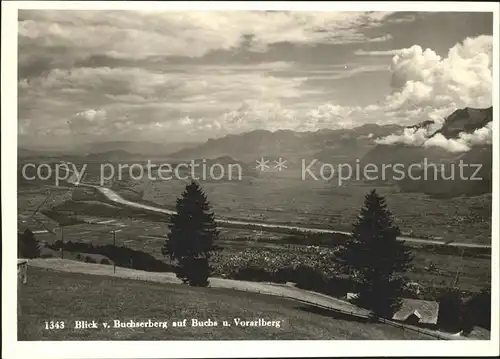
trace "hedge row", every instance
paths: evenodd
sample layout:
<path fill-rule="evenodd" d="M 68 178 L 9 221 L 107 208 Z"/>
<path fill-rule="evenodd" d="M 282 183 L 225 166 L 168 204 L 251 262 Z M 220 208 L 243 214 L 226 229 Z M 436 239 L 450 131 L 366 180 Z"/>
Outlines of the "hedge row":
<path fill-rule="evenodd" d="M 130 268 L 147 271 L 162 272 L 174 272 L 175 268 L 173 265 L 164 262 L 145 252 L 135 250 L 122 246 L 114 246 L 109 244 L 101 246 L 94 246 L 90 243 L 72 242 L 71 241 L 65 242 L 59 240 L 51 245 L 49 243 L 48 247 L 54 250 L 60 250 L 62 247 L 65 251 L 85 253 L 99 254 L 108 258 L 116 264 L 116 266 Z"/>

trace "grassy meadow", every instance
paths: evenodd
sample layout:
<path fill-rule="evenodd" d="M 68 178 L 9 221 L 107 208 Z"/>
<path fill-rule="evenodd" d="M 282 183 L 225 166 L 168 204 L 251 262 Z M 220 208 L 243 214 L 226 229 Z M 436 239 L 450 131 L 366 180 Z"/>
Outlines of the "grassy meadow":
<path fill-rule="evenodd" d="M 156 283 L 108 277 L 61 272 L 31 267 L 29 271 L 29 282 L 20 287 L 20 314 L 18 322 L 18 340 L 231 340 L 306 340 L 407 339 L 433 339 L 420 333 L 393 327 L 385 324 L 367 322 L 361 319 L 342 317 L 330 311 L 325 311 L 294 301 L 278 297 L 219 288 L 195 288 L 183 285 Z M 156 321 L 165 322 L 181 321 L 185 319 L 210 320 L 220 322 L 218 327 L 191 327 L 147 328 L 122 328 L 74 329 L 74 321 L 82 320 L 113 323 L 113 320 Z M 268 320 L 280 321 L 280 327 L 241 327 L 234 325 L 226 328 L 220 324 L 223 319 L 232 322 L 235 317 L 244 320 L 256 320 L 260 318 Z M 45 330 L 45 321 L 65 321 L 65 329 Z"/>

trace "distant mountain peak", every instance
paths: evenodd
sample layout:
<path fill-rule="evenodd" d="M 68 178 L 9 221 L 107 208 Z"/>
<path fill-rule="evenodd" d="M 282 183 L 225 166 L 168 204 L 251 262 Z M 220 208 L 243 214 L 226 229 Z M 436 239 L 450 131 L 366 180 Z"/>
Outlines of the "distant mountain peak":
<path fill-rule="evenodd" d="M 450 115 L 446 117 L 442 127 L 434 134 L 440 133 L 447 138 L 455 138 L 462 132 L 471 133 L 478 129 L 485 127 L 488 123 L 492 121 L 493 107 L 485 108 L 475 108 L 465 107 L 467 108 L 458 109 Z"/>
<path fill-rule="evenodd" d="M 141 156 L 137 154 L 133 154 L 127 151 L 120 149 L 115 149 L 117 150 L 112 150 L 100 152 L 95 152 L 89 153 L 84 157 L 87 159 L 104 159 L 109 160 L 126 159 L 139 156 Z"/>
<path fill-rule="evenodd" d="M 388 135 L 402 127 L 397 125 L 386 125 L 370 124 L 353 128 L 334 129 L 323 128 L 316 131 L 296 131 L 288 129 L 280 129 L 273 131 L 258 129 L 238 134 L 230 134 L 217 139 L 211 139 L 196 147 L 181 150 L 170 154 L 172 158 L 186 159 L 201 158 L 218 158 L 222 156 L 228 156 L 241 161 L 252 161 L 263 156 L 273 157 L 280 156 L 290 161 L 299 158 L 317 158 L 331 158 L 350 157 L 366 153 L 374 144 L 371 137 Z"/>

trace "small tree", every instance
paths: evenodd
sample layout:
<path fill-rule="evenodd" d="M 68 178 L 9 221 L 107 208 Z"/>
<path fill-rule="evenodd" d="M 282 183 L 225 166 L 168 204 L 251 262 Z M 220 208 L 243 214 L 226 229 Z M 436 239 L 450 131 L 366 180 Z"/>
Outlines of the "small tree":
<path fill-rule="evenodd" d="M 176 207 L 177 213 L 172 216 L 172 222 L 169 226 L 170 232 L 166 241 L 162 249 L 162 253 L 177 261 L 179 265 L 177 275 L 179 278 L 193 286 L 207 286 L 210 273 L 209 259 L 212 252 L 215 248 L 214 241 L 218 239 L 218 233 L 216 224 L 214 218 L 214 214 L 210 212 L 210 207 L 206 196 L 200 187 L 196 182 L 192 181 L 185 189 L 181 196 L 177 201 Z"/>
<path fill-rule="evenodd" d="M 449 288 L 439 296 L 439 308 L 438 323 L 439 327 L 445 330 L 450 331 L 458 331 L 462 329 L 463 323 L 463 307 L 462 298 L 460 292 L 455 288 Z"/>
<path fill-rule="evenodd" d="M 401 295 L 406 280 L 402 275 L 407 269 L 412 259 L 412 254 L 401 241 L 396 238 L 401 234 L 399 228 L 393 223 L 392 214 L 387 208 L 385 198 L 378 195 L 374 189 L 365 196 L 364 206 L 361 210 L 357 220 L 353 226 L 352 235 L 342 254 L 342 258 L 351 269 L 357 283 L 358 291 L 356 302 L 359 306 L 372 310 L 375 316 L 392 317 L 393 313 L 401 307 Z"/>
<path fill-rule="evenodd" d="M 483 288 L 480 292 L 475 294 L 464 303 L 463 308 L 463 322 L 462 329 L 466 332 L 470 332 L 476 325 L 484 328 L 490 330 L 491 328 L 491 288 Z"/>
<path fill-rule="evenodd" d="M 25 258 L 35 258 L 40 257 L 40 246 L 33 233 L 28 228 L 22 234 L 18 234 L 18 257 Z"/>

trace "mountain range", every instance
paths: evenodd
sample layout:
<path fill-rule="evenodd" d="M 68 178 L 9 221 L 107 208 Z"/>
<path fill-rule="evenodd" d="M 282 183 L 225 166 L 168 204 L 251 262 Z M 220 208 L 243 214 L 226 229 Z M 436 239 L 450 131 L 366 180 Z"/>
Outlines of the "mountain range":
<path fill-rule="evenodd" d="M 41 148 L 30 148 L 18 147 L 18 158 L 24 158 L 45 156 L 56 157 L 65 157 L 69 156 L 86 157 L 93 160 L 127 159 L 131 157 L 161 157 L 184 148 L 197 145 L 197 143 L 193 142 L 162 143 L 146 141 L 101 141 L 97 142 L 90 142 L 76 145 L 70 149 L 66 148 L 47 147 Z"/>
<path fill-rule="evenodd" d="M 413 164 L 419 165 L 428 164 L 427 177 L 423 176 L 424 168 L 412 170 L 412 179 L 407 175 L 402 179 L 394 180 L 392 169 L 387 170 L 384 179 L 380 171 L 377 180 L 372 180 L 373 184 L 393 182 L 403 191 L 424 193 L 437 197 L 454 197 L 464 195 L 478 195 L 491 192 L 492 164 L 492 145 L 487 143 L 476 145 L 464 152 L 453 152 L 445 147 L 398 143 L 392 144 L 381 144 L 374 140 L 401 133 L 406 129 L 418 130 L 423 129 L 431 131 L 426 135 L 429 139 L 442 134 L 445 140 L 456 140 L 462 133 L 470 134 L 485 127 L 492 119 L 492 107 L 484 109 L 468 108 L 455 110 L 441 123 L 429 120 L 411 126 L 367 124 L 353 129 L 322 129 L 315 132 L 296 132 L 289 130 L 279 130 L 274 132 L 263 130 L 257 130 L 241 134 L 228 135 L 222 138 L 209 140 L 205 143 L 170 154 L 169 157 L 185 160 L 196 158 L 214 158 L 224 156 L 230 156 L 238 160 L 253 163 L 262 157 L 271 158 L 283 157 L 291 164 L 298 163 L 303 159 L 316 159 L 320 162 L 336 164 L 349 163 L 354 166 L 357 161 L 362 168 L 368 164 L 374 164 L 379 170 L 383 169 L 383 165 L 392 166 L 399 164 L 407 168 Z M 463 179 L 459 176 L 459 163 L 464 163 Z M 453 180 L 447 179 L 451 174 L 456 171 Z M 471 180 L 477 176 L 480 180 Z M 476 174 L 476 167 L 480 167 Z"/>
<path fill-rule="evenodd" d="M 240 161 L 254 162 L 262 157 L 269 158 L 282 157 L 290 163 L 298 162 L 302 159 L 315 158 L 321 161 L 344 161 L 349 158 L 363 155 L 375 146 L 373 139 L 381 136 L 388 135 L 402 128 L 398 125 L 385 125 L 368 124 L 352 129 L 323 129 L 313 132 L 295 132 L 291 130 L 278 130 L 273 132 L 265 130 L 256 130 L 241 134 L 231 134 L 218 139 L 210 139 L 206 143 L 190 148 L 183 149 L 169 155 L 169 157 L 185 160 L 196 158 L 214 158 L 228 155 Z"/>
<path fill-rule="evenodd" d="M 462 195 L 475 195 L 491 192 L 492 164 L 492 143 L 477 143 L 466 151 L 452 151 L 443 146 L 426 146 L 421 143 L 386 143 L 377 140 L 392 135 L 400 136 L 405 130 L 426 132 L 426 139 L 438 139 L 445 142 L 455 140 L 464 134 L 472 134 L 492 121 L 493 108 L 484 109 L 468 108 L 458 109 L 439 123 L 429 120 L 407 127 L 395 124 L 380 125 L 374 124 L 366 124 L 352 129 L 321 129 L 314 132 L 297 132 L 290 130 L 269 131 L 265 130 L 256 130 L 240 134 L 232 134 L 216 139 L 210 139 L 204 143 L 164 143 L 124 141 L 114 141 L 91 143 L 78 146 L 69 153 L 54 151 L 53 156 L 77 156 L 80 160 L 97 161 L 121 161 L 136 158 L 159 158 L 176 162 L 206 159 L 210 162 L 226 162 L 247 164 L 246 168 L 261 158 L 274 159 L 283 158 L 291 165 L 301 163 L 302 159 L 317 159 L 319 163 L 324 162 L 333 164 L 348 163 L 354 165 L 356 161 L 361 167 L 370 164 L 374 165 L 380 170 L 384 165 L 391 166 L 398 164 L 408 167 L 413 164 L 428 163 L 427 178 L 415 179 L 406 177 L 400 180 L 393 181 L 392 170 L 386 171 L 386 178 L 381 180 L 381 175 L 372 183 L 393 182 L 403 191 L 418 192 L 440 197 L 454 197 Z M 457 176 L 452 180 L 442 178 L 444 174 L 449 176 L 452 170 L 457 170 L 459 163 L 467 164 L 465 180 Z M 17 155 L 21 158 L 41 156 L 46 153 L 29 149 L 19 148 Z M 411 172 L 416 178 L 425 171 L 421 168 Z M 473 174 L 482 180 L 469 180 Z M 480 167 L 477 174 L 474 166 Z"/>

